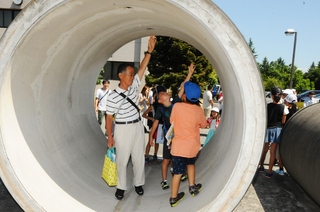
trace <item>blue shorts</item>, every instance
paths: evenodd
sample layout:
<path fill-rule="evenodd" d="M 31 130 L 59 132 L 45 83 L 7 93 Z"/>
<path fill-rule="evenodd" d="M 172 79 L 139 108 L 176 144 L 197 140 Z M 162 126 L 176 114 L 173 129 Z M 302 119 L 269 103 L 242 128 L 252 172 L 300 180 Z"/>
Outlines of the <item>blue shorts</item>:
<path fill-rule="evenodd" d="M 176 156 L 172 156 L 172 162 L 173 170 L 173 174 L 185 174 L 187 171 L 187 165 L 194 165 L 196 160 L 196 158 L 187 158 Z"/>
<path fill-rule="evenodd" d="M 277 143 L 279 144 L 281 140 L 281 136 L 282 128 L 276 127 L 278 128 L 267 128 L 266 132 L 266 136 L 265 143 Z"/>

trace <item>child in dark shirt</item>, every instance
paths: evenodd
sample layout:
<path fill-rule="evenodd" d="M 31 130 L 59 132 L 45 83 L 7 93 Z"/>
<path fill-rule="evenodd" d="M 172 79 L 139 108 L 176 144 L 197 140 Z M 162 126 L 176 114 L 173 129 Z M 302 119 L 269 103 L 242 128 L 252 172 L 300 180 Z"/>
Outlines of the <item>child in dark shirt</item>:
<path fill-rule="evenodd" d="M 266 177 L 269 178 L 272 176 L 272 170 L 274 163 L 276 155 L 277 145 L 280 143 L 282 128 L 286 121 L 286 116 L 289 112 L 288 110 L 280 101 L 282 93 L 281 89 L 277 87 L 273 88 L 272 87 L 271 93 L 273 102 L 268 104 L 267 107 L 267 126 L 266 137 L 264 147 L 264 149 L 260 160 L 260 164 L 259 171 L 262 172 L 264 171 L 264 161 L 270 145 L 270 155 L 269 168 L 266 174 Z"/>

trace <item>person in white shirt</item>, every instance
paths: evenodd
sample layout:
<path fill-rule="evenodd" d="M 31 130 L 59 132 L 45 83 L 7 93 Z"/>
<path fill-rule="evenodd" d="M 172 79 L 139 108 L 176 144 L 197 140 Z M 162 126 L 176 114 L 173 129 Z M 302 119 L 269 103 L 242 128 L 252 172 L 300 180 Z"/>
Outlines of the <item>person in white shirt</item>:
<path fill-rule="evenodd" d="M 116 158 L 118 185 L 117 183 L 115 196 L 117 200 L 122 200 L 124 196 L 125 191 L 128 190 L 127 181 L 127 166 L 130 159 L 132 161 L 133 177 L 131 180 L 136 193 L 140 196 L 144 195 L 144 190 L 142 186 L 145 184 L 145 159 L 144 155 L 145 143 L 145 136 L 143 127 L 140 116 L 140 111 L 137 105 L 138 102 L 139 88 L 156 43 L 156 36 L 149 36 L 148 49 L 145 53 L 145 55 L 141 62 L 137 74 L 133 66 L 127 63 L 123 63 L 118 66 L 117 72 L 120 82 L 115 90 L 110 93 L 107 103 L 107 110 L 106 127 L 108 134 L 108 148 L 116 147 L 117 158 Z M 113 127 L 113 120 L 115 124 Z"/>
<path fill-rule="evenodd" d="M 309 94 L 309 99 L 304 101 L 304 107 L 306 107 L 316 103 L 318 103 L 318 101 L 317 100 L 313 98 L 315 94 L 313 91 L 310 91 Z"/>
<path fill-rule="evenodd" d="M 104 121 L 106 116 L 107 100 L 108 96 L 111 91 L 109 89 L 110 82 L 109 81 L 104 79 L 102 83 L 103 87 L 97 90 L 96 94 L 95 103 L 95 110 L 98 114 L 98 121 L 100 125 L 101 125 L 103 121 Z"/>
<path fill-rule="evenodd" d="M 213 107 L 214 103 L 212 97 L 212 91 L 213 87 L 212 85 L 208 85 L 208 89 L 203 93 L 203 108 L 205 117 L 208 118 L 210 117 L 211 109 Z"/>

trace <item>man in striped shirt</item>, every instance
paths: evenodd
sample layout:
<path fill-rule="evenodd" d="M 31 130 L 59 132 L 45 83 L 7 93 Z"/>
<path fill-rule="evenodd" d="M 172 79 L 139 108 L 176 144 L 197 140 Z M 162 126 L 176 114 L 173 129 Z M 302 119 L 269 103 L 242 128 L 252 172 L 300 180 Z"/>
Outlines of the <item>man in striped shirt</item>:
<path fill-rule="evenodd" d="M 145 182 L 144 160 L 144 147 L 145 143 L 144 128 L 141 122 L 140 113 L 138 109 L 137 109 L 139 89 L 140 83 L 151 57 L 152 52 L 155 46 L 156 40 L 155 36 L 150 36 L 148 43 L 148 50 L 145 54 L 145 56 L 141 62 L 139 70 L 136 75 L 133 67 L 127 64 L 121 64 L 118 68 L 117 72 L 120 82 L 116 89 L 111 93 L 109 95 L 107 102 L 107 110 L 106 129 L 108 133 L 108 148 L 115 146 L 116 148 L 116 159 L 118 179 L 117 189 L 115 195 L 116 199 L 120 200 L 124 197 L 124 193 L 127 189 L 126 180 L 127 175 L 126 170 L 130 155 L 132 160 L 134 177 L 133 178 L 133 184 L 135 188 L 135 192 L 140 196 L 144 194 L 142 186 Z M 115 116 L 115 121 L 114 132 L 112 135 L 112 123 L 114 114 Z"/>

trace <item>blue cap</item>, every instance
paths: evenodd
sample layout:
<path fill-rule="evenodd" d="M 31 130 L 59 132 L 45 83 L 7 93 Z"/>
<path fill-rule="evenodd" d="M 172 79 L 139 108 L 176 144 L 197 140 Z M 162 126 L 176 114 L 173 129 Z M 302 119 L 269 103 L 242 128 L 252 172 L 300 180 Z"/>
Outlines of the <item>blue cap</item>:
<path fill-rule="evenodd" d="M 186 97 L 190 102 L 198 102 L 199 99 L 201 94 L 201 90 L 199 86 L 198 85 L 193 83 L 189 81 L 188 81 L 184 83 L 184 86 Z"/>

